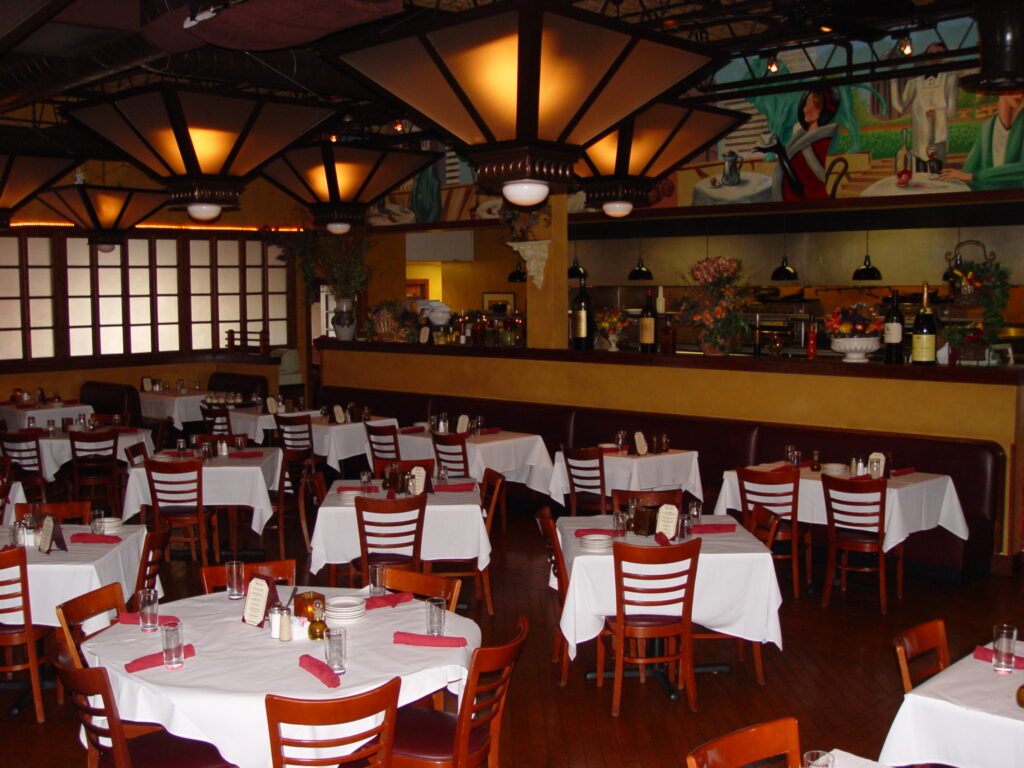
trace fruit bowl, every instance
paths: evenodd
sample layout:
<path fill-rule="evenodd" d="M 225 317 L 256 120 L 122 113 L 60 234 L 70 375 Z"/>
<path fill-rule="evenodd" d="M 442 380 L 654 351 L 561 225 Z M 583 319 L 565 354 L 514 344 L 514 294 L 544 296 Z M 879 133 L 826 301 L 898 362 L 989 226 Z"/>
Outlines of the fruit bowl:
<path fill-rule="evenodd" d="M 879 336 L 852 336 L 850 337 L 832 337 L 831 342 L 831 349 L 844 355 L 843 362 L 852 363 L 863 363 L 868 362 L 868 355 L 879 349 L 882 343 Z"/>

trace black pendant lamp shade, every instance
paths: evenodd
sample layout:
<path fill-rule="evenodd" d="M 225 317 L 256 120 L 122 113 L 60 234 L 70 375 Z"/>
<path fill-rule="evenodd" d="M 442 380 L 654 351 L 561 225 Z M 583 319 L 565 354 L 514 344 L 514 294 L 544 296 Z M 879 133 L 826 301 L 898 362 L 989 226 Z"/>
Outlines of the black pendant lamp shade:
<path fill-rule="evenodd" d="M 527 274 L 523 268 L 522 261 L 518 261 L 514 270 L 510 272 L 507 278 L 507 282 L 512 283 L 525 283 L 527 280 Z"/>
<path fill-rule="evenodd" d="M 783 254 L 781 263 L 773 272 L 771 276 L 771 281 L 793 281 L 798 280 L 798 274 L 796 269 L 789 265 L 787 256 Z"/>
<path fill-rule="evenodd" d="M 866 254 L 862 265 L 856 268 L 853 274 L 852 279 L 856 281 L 881 280 L 882 276 L 880 270 L 871 263 L 870 255 Z"/>
<path fill-rule="evenodd" d="M 572 280 L 583 279 L 587 277 L 587 270 L 581 266 L 578 259 L 578 256 L 574 256 L 572 264 L 568 269 L 567 274 L 568 279 Z"/>
<path fill-rule="evenodd" d="M 168 192 L 156 189 L 134 189 L 77 183 L 48 189 L 37 195 L 39 200 L 60 215 L 87 232 L 89 243 L 102 245 L 117 244 L 123 241 L 124 233 L 159 210 L 167 202 Z"/>
<path fill-rule="evenodd" d="M 628 277 L 629 281 L 653 280 L 654 278 L 652 272 L 644 265 L 642 256 L 638 257 L 636 266 L 629 272 Z"/>
<path fill-rule="evenodd" d="M 981 65 L 980 72 L 963 77 L 960 82 L 968 90 L 987 92 L 1001 92 L 1024 90 L 1024 3 L 1019 0 L 982 0 L 974 3 L 981 51 Z"/>

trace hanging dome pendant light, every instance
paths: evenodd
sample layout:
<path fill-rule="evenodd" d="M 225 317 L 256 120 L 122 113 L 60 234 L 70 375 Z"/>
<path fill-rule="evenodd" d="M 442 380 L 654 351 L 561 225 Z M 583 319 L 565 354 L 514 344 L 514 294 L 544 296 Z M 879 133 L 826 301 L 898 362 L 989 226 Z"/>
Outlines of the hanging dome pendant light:
<path fill-rule="evenodd" d="M 525 283 L 527 280 L 527 275 L 523 267 L 522 261 L 518 261 L 515 268 L 512 272 L 510 272 L 507 278 L 507 282 L 512 283 Z"/>
<path fill-rule="evenodd" d="M 856 281 L 877 281 L 882 280 L 882 275 L 879 269 L 872 264 L 869 252 L 869 230 L 866 229 L 865 233 L 866 243 L 866 251 L 863 264 L 854 270 L 852 279 Z"/>
<path fill-rule="evenodd" d="M 568 268 L 567 277 L 572 280 L 583 279 L 587 278 L 587 270 L 581 266 L 579 262 L 578 257 L 574 255 L 572 265 Z"/>
<path fill-rule="evenodd" d="M 638 256 L 637 265 L 628 273 L 628 279 L 631 281 L 650 280 L 654 279 L 652 272 L 645 266 L 643 261 L 642 256 Z"/>
<path fill-rule="evenodd" d="M 798 274 L 796 269 L 789 265 L 787 255 L 783 254 L 780 266 L 776 267 L 771 276 L 771 281 L 795 281 L 799 279 Z"/>

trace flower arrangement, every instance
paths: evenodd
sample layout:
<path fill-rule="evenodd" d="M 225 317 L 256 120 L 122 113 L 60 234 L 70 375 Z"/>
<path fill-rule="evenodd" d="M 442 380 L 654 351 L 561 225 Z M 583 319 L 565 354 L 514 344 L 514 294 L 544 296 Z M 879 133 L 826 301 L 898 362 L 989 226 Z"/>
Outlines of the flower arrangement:
<path fill-rule="evenodd" d="M 838 307 L 824 319 L 825 330 L 834 338 L 878 336 L 883 332 L 883 319 L 877 316 L 874 310 L 865 303 L 858 303 L 850 306 Z"/>
<path fill-rule="evenodd" d="M 626 328 L 632 325 L 632 321 L 620 309 L 611 309 L 604 313 L 599 313 L 595 314 L 595 320 L 596 326 L 610 336 L 619 334 Z"/>
<path fill-rule="evenodd" d="M 983 339 L 989 344 L 998 343 L 998 332 L 1004 324 L 1003 311 L 1008 303 L 1011 271 L 1006 265 L 987 259 L 982 262 L 965 261 L 952 271 L 954 277 L 949 283 L 958 303 L 976 303 L 982 307 Z"/>
<path fill-rule="evenodd" d="M 699 338 L 704 350 L 720 353 L 728 353 L 749 334 L 749 327 L 740 313 L 747 301 L 737 293 L 742 271 L 742 263 L 737 259 L 719 256 L 700 259 L 691 266 L 690 275 L 697 288 L 692 297 L 681 310 L 681 318 L 701 327 Z"/>

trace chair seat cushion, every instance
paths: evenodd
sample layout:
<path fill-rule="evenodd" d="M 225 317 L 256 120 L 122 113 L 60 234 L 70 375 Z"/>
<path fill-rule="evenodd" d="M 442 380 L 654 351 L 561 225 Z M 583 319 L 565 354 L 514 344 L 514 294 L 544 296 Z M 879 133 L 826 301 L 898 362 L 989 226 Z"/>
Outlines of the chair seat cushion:
<path fill-rule="evenodd" d="M 8 624 L 0 622 L 0 636 L 11 635 L 20 635 L 25 633 L 25 624 Z M 37 625 L 33 625 L 33 629 L 36 636 L 40 637 L 53 628 Z"/>
<path fill-rule="evenodd" d="M 235 768 L 232 764 L 223 759 L 216 747 L 206 742 L 177 737 L 163 730 L 128 739 L 127 743 L 132 765 L 149 768 Z M 99 765 L 105 768 L 113 768 L 114 763 L 112 754 L 108 752 L 101 755 Z"/>
<path fill-rule="evenodd" d="M 864 531 L 864 532 L 847 529 L 836 528 L 836 538 L 838 544 L 873 545 L 878 544 L 878 536 L 877 532 L 871 531 Z"/>
<path fill-rule="evenodd" d="M 668 626 L 681 623 L 681 617 L 679 616 L 648 614 L 633 614 L 625 616 L 625 625 L 633 627 L 643 627 Z M 614 617 L 610 621 L 614 624 Z"/>
<path fill-rule="evenodd" d="M 457 716 L 453 714 L 410 705 L 398 709 L 392 754 L 424 761 L 451 761 L 454 756 L 454 745 Z M 476 728 L 470 735 L 469 750 L 471 754 L 483 749 L 487 744 L 490 732 L 485 728 Z"/>
<path fill-rule="evenodd" d="M 368 562 L 372 565 L 394 566 L 411 564 L 412 560 L 411 556 L 401 554 L 385 552 L 371 552 L 368 556 Z"/>

